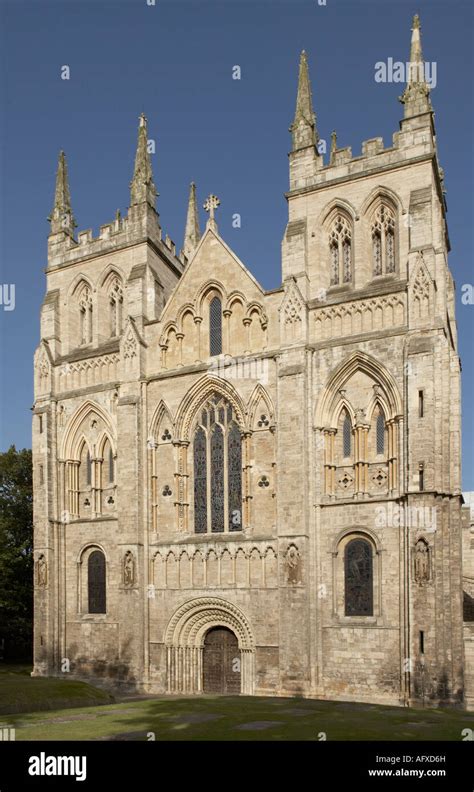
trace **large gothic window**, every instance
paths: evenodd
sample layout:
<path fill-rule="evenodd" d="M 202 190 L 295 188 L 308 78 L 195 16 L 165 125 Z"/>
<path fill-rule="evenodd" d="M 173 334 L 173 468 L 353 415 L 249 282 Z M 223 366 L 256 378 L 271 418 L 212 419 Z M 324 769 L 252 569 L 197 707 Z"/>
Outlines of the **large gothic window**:
<path fill-rule="evenodd" d="M 95 550 L 89 555 L 88 562 L 88 612 L 92 614 L 106 614 L 106 567 L 104 554 L 99 550 Z"/>
<path fill-rule="evenodd" d="M 210 351 L 211 356 L 222 354 L 222 309 L 221 300 L 216 296 L 211 301 L 209 305 L 209 329 Z"/>
<path fill-rule="evenodd" d="M 241 434 L 231 405 L 222 397 L 215 394 L 206 403 L 201 411 L 194 434 L 193 449 L 194 479 L 194 533 L 220 532 L 242 530 L 242 461 Z"/>
<path fill-rule="evenodd" d="M 373 616 L 373 572 L 372 549 L 371 544 L 365 539 L 357 538 L 352 540 L 346 545 L 344 555 L 345 597 L 345 616 Z"/>
<path fill-rule="evenodd" d="M 378 276 L 395 272 L 396 263 L 395 260 L 395 215 L 391 208 L 385 204 L 381 204 L 377 210 L 372 225 L 372 257 L 373 275 Z"/>
<path fill-rule="evenodd" d="M 330 266 L 331 272 L 330 281 L 331 285 L 337 285 L 351 282 L 352 278 L 352 233 L 350 225 L 346 217 L 338 213 L 332 225 L 329 237 L 330 257 Z"/>

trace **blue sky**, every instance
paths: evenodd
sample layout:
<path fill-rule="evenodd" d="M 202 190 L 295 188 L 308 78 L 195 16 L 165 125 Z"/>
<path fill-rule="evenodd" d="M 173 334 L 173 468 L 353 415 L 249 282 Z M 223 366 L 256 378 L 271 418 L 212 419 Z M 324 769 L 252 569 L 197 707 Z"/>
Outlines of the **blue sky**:
<path fill-rule="evenodd" d="M 144 0 L 1 1 L 1 91 L 0 254 L 2 283 L 15 284 L 15 311 L 0 310 L 1 352 L 1 448 L 31 446 L 32 357 L 39 338 L 39 310 L 45 288 L 46 246 L 58 151 L 63 147 L 67 154 L 73 207 L 79 229 L 97 228 L 112 219 L 117 208 L 127 211 L 139 113 L 145 111 L 156 147 L 153 163 L 162 228 L 181 247 L 189 182 L 196 180 L 200 204 L 211 191 L 221 198 L 218 220 L 222 235 L 266 289 L 280 284 L 280 244 L 288 213 L 284 194 L 288 186 L 289 127 L 294 111 L 299 52 L 307 49 L 320 136 L 329 140 L 331 129 L 338 131 L 338 146 L 350 145 L 357 155 L 363 140 L 380 135 L 388 146 L 404 110 L 397 100 L 403 85 L 374 82 L 375 62 L 408 59 L 412 14 L 420 12 L 425 59 L 437 62 L 437 86 L 432 93 L 440 159 L 446 175 L 449 229 L 452 247 L 450 263 L 457 285 L 457 313 L 463 369 L 463 489 L 474 490 L 473 422 L 468 408 L 474 401 L 474 363 L 472 352 L 474 305 L 461 304 L 461 285 L 473 282 L 473 23 L 472 2 L 381 0 L 376 2 L 328 0 L 324 7 L 315 0 L 157 0 L 153 7 Z M 241 229 L 232 228 L 232 214 L 241 213 Z M 62 65 L 70 66 L 70 81 L 60 79 Z M 233 65 L 241 66 L 241 80 L 232 80 Z"/>

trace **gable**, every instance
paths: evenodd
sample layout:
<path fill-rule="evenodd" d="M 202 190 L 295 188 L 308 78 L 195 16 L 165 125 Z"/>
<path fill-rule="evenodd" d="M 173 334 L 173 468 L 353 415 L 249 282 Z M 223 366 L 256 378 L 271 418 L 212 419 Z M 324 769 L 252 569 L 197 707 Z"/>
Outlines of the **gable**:
<path fill-rule="evenodd" d="M 267 318 L 264 304 L 265 296 L 262 288 L 238 258 L 212 229 L 208 228 L 162 313 L 160 342 L 168 368 L 209 358 L 209 336 L 210 304 L 216 296 L 220 301 L 222 320 L 222 353 L 233 355 L 261 351 L 266 345 Z"/>
<path fill-rule="evenodd" d="M 161 319 L 164 325 L 175 317 L 183 305 L 192 305 L 198 312 L 202 307 L 202 299 L 207 289 L 213 286 L 219 288 L 224 299 L 225 307 L 229 307 L 225 298 L 232 299 L 233 293 L 241 294 L 243 298 L 250 302 L 254 300 L 262 301 L 264 294 L 263 290 L 254 277 L 240 260 L 214 231 L 208 228 L 201 240 L 176 287 L 163 311 Z"/>

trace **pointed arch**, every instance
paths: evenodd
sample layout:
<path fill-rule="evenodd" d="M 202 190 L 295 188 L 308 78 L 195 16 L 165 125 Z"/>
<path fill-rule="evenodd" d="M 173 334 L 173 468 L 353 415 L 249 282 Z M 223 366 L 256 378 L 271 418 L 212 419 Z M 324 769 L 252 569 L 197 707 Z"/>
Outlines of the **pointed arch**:
<path fill-rule="evenodd" d="M 245 408 L 242 399 L 233 386 L 224 379 L 210 375 L 203 375 L 193 386 L 184 397 L 178 409 L 176 417 L 176 432 L 179 439 L 186 441 L 190 440 L 190 431 L 193 419 L 207 399 L 214 393 L 221 395 L 229 401 L 233 408 L 241 430 L 247 427 Z"/>
<path fill-rule="evenodd" d="M 148 439 L 160 442 L 159 433 L 162 427 L 163 421 L 166 420 L 169 424 L 170 429 L 174 431 L 174 422 L 170 410 L 165 401 L 161 399 L 154 411 L 150 424 Z"/>
<path fill-rule="evenodd" d="M 249 422 L 249 426 L 253 427 L 257 419 L 256 414 L 259 404 L 263 401 L 270 426 L 274 426 L 275 416 L 275 409 L 271 397 L 261 383 L 258 383 L 255 387 L 249 399 L 248 404 L 247 411 Z"/>
<path fill-rule="evenodd" d="M 105 266 L 100 275 L 98 281 L 100 288 L 106 288 L 113 282 L 114 278 L 118 278 L 123 284 L 125 282 L 125 278 L 124 274 L 119 267 L 115 264 L 110 264 Z"/>
<path fill-rule="evenodd" d="M 84 419 L 91 415 L 95 415 L 103 421 L 110 437 L 114 436 L 114 431 L 111 417 L 107 411 L 96 402 L 91 400 L 87 400 L 79 407 L 71 417 L 65 429 L 60 448 L 60 460 L 74 459 L 74 451 L 76 444 L 76 435 Z"/>
<path fill-rule="evenodd" d="M 403 205 L 401 198 L 395 191 L 384 185 L 379 185 L 372 189 L 368 196 L 364 200 L 360 208 L 360 217 L 366 217 L 371 215 L 375 209 L 377 204 L 385 201 L 393 206 L 398 214 L 405 214 L 406 210 Z"/>
<path fill-rule="evenodd" d="M 335 414 L 335 425 L 337 425 L 341 419 L 341 413 L 347 413 L 353 426 L 355 422 L 355 412 L 351 404 L 347 398 L 341 397 L 340 401 L 338 402 Z"/>
<path fill-rule="evenodd" d="M 78 273 L 72 281 L 68 289 L 65 304 L 67 304 L 70 298 L 76 296 L 80 291 L 83 285 L 84 286 L 88 287 L 93 294 L 94 290 L 94 287 L 90 278 L 82 273 Z"/>
<path fill-rule="evenodd" d="M 355 207 L 351 202 L 341 198 L 337 198 L 330 201 L 321 211 L 318 220 L 318 226 L 329 226 L 339 211 L 343 212 L 350 218 L 351 222 L 357 221 L 359 216 Z"/>
<path fill-rule="evenodd" d="M 383 391 L 379 390 L 376 394 L 373 395 L 366 410 L 367 421 L 371 423 L 378 406 L 380 407 L 386 417 L 391 414 L 391 409 L 390 404 L 385 395 Z"/>
<path fill-rule="evenodd" d="M 401 417 L 403 412 L 402 407 L 402 401 L 398 387 L 394 378 L 384 365 L 366 353 L 356 351 L 334 369 L 329 378 L 328 382 L 317 404 L 315 415 L 315 427 L 322 429 L 331 427 L 335 428 L 334 419 L 341 400 L 340 391 L 353 374 L 359 370 L 367 374 L 377 384 L 381 385 L 384 390 L 388 409 L 386 417 L 390 418 Z"/>
<path fill-rule="evenodd" d="M 78 461 L 81 457 L 83 452 L 84 446 L 86 446 L 88 453 L 91 454 L 91 448 L 87 439 L 82 432 L 77 439 L 74 450 L 75 454 L 74 459 L 75 457 Z"/>
<path fill-rule="evenodd" d="M 113 453 L 116 454 L 116 449 L 113 437 L 106 429 L 101 434 L 96 444 L 96 452 L 99 457 L 103 456 L 105 445 L 109 442 L 111 448 Z"/>

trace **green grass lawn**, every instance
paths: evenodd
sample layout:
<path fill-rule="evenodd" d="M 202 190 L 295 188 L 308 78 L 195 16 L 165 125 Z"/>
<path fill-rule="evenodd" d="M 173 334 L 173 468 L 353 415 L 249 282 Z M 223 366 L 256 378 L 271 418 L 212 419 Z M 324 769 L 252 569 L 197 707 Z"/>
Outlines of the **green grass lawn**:
<path fill-rule="evenodd" d="M 107 704 L 115 700 L 112 696 L 86 683 L 74 680 L 51 678 L 31 677 L 31 665 L 17 664 L 13 665 L 0 663 L 0 718 L 9 713 L 17 713 L 41 710 L 54 710 L 67 707 L 81 707 L 102 704 Z"/>
<path fill-rule="evenodd" d="M 233 741 L 258 740 L 321 740 L 323 732 L 328 740 L 440 740 L 461 741 L 463 729 L 474 728 L 474 714 L 461 711 L 424 709 L 407 709 L 374 705 L 319 701 L 295 698 L 287 699 L 280 698 L 203 696 L 190 698 L 170 697 L 136 700 L 124 700 L 120 703 L 106 706 L 0 716 L 0 726 L 15 727 L 17 740 L 148 740 L 148 732 L 153 732 L 156 740 L 229 740 Z"/>

